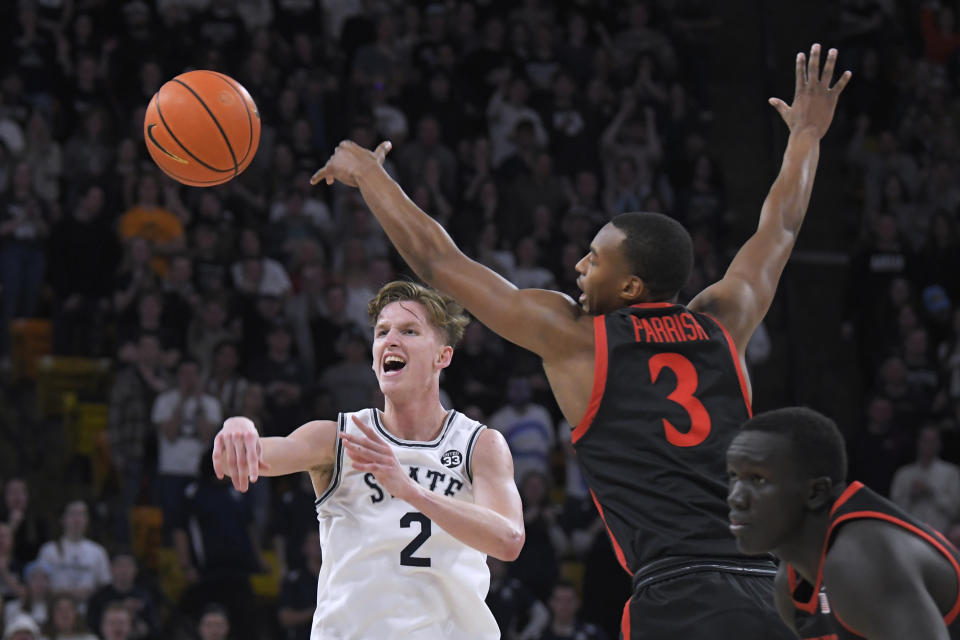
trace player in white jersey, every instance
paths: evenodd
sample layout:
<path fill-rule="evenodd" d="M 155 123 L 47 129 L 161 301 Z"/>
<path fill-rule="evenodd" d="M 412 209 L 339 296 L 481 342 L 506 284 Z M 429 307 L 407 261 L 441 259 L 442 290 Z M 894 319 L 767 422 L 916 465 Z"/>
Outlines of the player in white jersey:
<path fill-rule="evenodd" d="M 490 581 L 484 555 L 515 560 L 524 542 L 522 507 L 514 481 L 511 454 L 502 436 L 455 411 L 446 411 L 439 402 L 439 373 L 450 363 L 454 347 L 468 321 L 459 305 L 423 285 L 399 281 L 386 284 L 368 306 L 374 327 L 373 366 L 386 401 L 384 411 L 369 409 L 339 416 L 338 421 L 309 421 L 285 438 L 260 438 L 252 421 L 241 416 L 227 419 L 214 441 L 214 466 L 218 476 L 230 475 L 237 490 L 244 491 L 261 475 L 275 476 L 309 470 L 316 493 L 324 560 L 318 582 L 318 602 L 310 640 L 411 639 L 496 639 L 501 635 L 484 601 Z"/>

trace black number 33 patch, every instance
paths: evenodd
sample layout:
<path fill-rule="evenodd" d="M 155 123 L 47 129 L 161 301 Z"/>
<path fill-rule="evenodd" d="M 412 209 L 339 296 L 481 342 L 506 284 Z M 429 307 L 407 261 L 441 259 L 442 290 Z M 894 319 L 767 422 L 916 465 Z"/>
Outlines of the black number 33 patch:
<path fill-rule="evenodd" d="M 441 463 L 448 468 L 453 468 L 461 464 L 463 457 L 460 451 L 454 450 L 449 450 L 441 456 Z"/>

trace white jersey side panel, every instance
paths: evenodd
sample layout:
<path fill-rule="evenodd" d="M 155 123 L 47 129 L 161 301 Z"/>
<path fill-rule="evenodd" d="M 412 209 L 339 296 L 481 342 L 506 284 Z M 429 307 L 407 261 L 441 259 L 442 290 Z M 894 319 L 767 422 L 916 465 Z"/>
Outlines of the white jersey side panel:
<path fill-rule="evenodd" d="M 328 488 L 316 503 L 324 559 L 318 582 L 318 599 L 310 640 L 350 640 L 385 639 L 437 640 L 451 638 L 474 640 L 494 640 L 500 637 L 498 626 L 484 601 L 490 584 L 486 555 L 460 542 L 407 503 L 392 496 L 377 484 L 373 474 L 355 470 L 338 436 L 336 448 L 337 462 Z M 474 445 L 484 426 L 455 411 L 451 411 L 438 438 L 430 442 L 408 442 L 394 437 L 384 429 L 375 408 L 339 416 L 339 430 L 361 435 L 351 417 L 356 416 L 391 446 L 401 466 L 422 486 L 457 500 L 473 502 L 471 459 Z"/>

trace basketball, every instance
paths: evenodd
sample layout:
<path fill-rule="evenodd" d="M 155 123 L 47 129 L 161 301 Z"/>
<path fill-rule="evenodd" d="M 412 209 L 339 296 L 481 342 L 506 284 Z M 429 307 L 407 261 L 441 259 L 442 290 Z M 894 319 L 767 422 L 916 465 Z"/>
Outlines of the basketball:
<path fill-rule="evenodd" d="M 149 102 L 144 119 L 144 138 L 151 157 L 167 175 L 186 185 L 204 187 L 222 184 L 237 176 L 248 167 L 258 148 L 261 126 L 258 110 L 251 96 L 241 84 L 227 75 L 209 70 L 195 70 L 177 76 L 164 84 Z"/>

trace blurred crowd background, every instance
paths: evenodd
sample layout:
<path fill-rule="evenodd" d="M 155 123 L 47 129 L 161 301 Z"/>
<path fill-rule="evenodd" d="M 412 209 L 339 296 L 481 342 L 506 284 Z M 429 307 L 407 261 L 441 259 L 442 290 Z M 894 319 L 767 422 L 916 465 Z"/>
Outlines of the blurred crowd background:
<path fill-rule="evenodd" d="M 310 185 L 309 178 L 344 137 L 371 148 L 385 137 L 394 142 L 385 166 L 415 202 L 444 225 L 464 251 L 521 287 L 555 288 L 577 297 L 574 267 L 598 227 L 620 212 L 654 209 L 683 221 L 694 238 L 697 264 L 682 301 L 720 277 L 731 256 L 755 226 L 764 192 L 777 172 L 786 130 L 764 98 L 791 96 L 793 55 L 815 40 L 841 49 L 839 68 L 855 71 L 827 138 L 809 219 L 776 303 L 748 350 L 757 410 L 802 402 L 835 416 L 848 438 L 852 478 L 860 479 L 955 539 L 960 536 L 960 242 L 960 41 L 955 2 L 847 0 L 768 8 L 763 2 L 690 0 L 471 0 L 403 3 L 380 0 L 23 0 L 0 3 L 0 503 L 0 593 L 3 640 L 165 638 L 308 640 L 321 556 L 308 477 L 262 479 L 245 495 L 216 480 L 208 459 L 213 436 L 230 414 L 252 417 L 263 435 L 285 435 L 304 421 L 382 404 L 371 363 L 366 301 L 388 280 L 410 275 L 355 189 Z M 568 434 L 536 359 L 473 322 L 441 382 L 444 402 L 504 433 L 512 450 L 525 509 L 527 544 L 515 563 L 491 562 L 491 606 L 507 639 L 615 638 L 630 579 L 619 569 L 573 459 Z M 195 67 L 225 72 L 244 84 L 258 105 L 263 129 L 257 157 L 243 174 L 220 188 L 188 188 L 168 179 L 150 160 L 142 140 L 145 104 L 167 79 Z"/>

